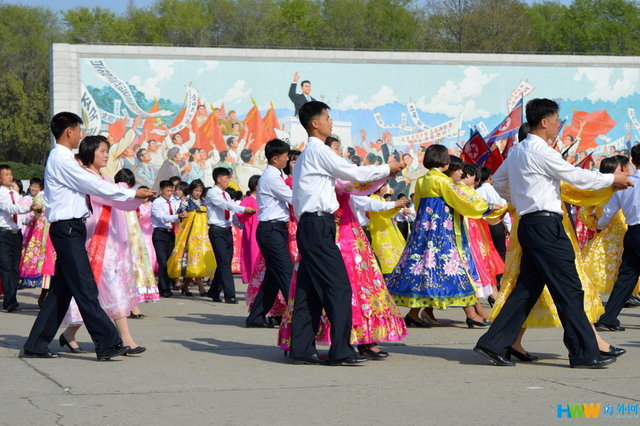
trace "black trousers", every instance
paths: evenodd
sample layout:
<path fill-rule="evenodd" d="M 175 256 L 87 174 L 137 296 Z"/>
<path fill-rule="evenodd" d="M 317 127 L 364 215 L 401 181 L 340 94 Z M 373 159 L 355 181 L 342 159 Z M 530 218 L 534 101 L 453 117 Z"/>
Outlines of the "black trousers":
<path fill-rule="evenodd" d="M 171 230 L 166 230 L 159 228 L 154 228 L 152 236 L 152 241 L 156 254 L 158 265 L 158 288 L 160 293 L 171 291 L 172 287 L 171 280 L 168 275 L 167 264 L 169 258 L 174 248 L 175 242 L 175 233 Z"/>
<path fill-rule="evenodd" d="M 6 229 L 0 229 L 0 278 L 4 295 L 3 304 L 4 310 L 17 303 L 17 292 L 19 276 L 19 269 L 22 247 L 22 235 L 21 231 L 13 231 Z"/>
<path fill-rule="evenodd" d="M 57 254 L 55 269 L 55 274 L 51 280 L 50 289 L 35 321 L 23 349 L 38 353 L 44 353 L 48 351 L 48 345 L 54 337 L 68 309 L 71 297 L 75 299 L 85 325 L 94 343 L 97 354 L 123 343 L 116 328 L 98 302 L 98 291 L 85 247 L 86 235 L 86 227 L 82 221 L 75 219 L 51 223 L 49 231 L 50 237 Z"/>
<path fill-rule="evenodd" d="M 506 255 L 506 228 L 503 222 L 493 225 L 489 225 L 489 229 L 492 241 L 498 253 L 504 262 Z"/>
<path fill-rule="evenodd" d="M 250 313 L 247 319 L 247 323 L 258 323 L 266 321 L 266 315 L 272 307 L 280 290 L 286 301 L 289 295 L 289 288 L 293 271 L 293 266 L 288 247 L 288 228 L 286 222 L 259 222 L 256 232 L 257 243 L 264 258 L 266 270 L 262 284 L 253 302 Z"/>
<path fill-rule="evenodd" d="M 406 242 L 407 238 L 408 240 L 409 230 L 409 222 L 405 221 L 398 221 L 397 224 L 397 226 L 403 236 Z"/>
<path fill-rule="evenodd" d="M 350 343 L 352 322 L 351 303 L 352 292 L 350 283 L 340 250 L 335 242 L 336 230 L 333 216 L 302 215 L 297 230 L 297 241 L 301 259 L 298 271 L 293 314 L 291 328 L 291 356 L 294 358 L 311 356 L 316 353 L 315 336 L 319 328 L 320 319 L 323 307 L 331 324 L 330 338 L 332 343 L 329 353 L 329 358 L 335 361 L 356 354 Z"/>
<path fill-rule="evenodd" d="M 602 324 L 614 326 L 621 324 L 617 318 L 626 302 L 632 294 L 640 275 L 640 225 L 635 225 L 627 230 L 624 239 L 624 248 L 618 276 L 606 305 L 605 312 L 599 319 Z"/>
<path fill-rule="evenodd" d="M 519 277 L 515 287 L 499 314 L 486 334 L 481 337 L 477 344 L 499 354 L 506 355 L 507 348 L 514 342 L 524 322 L 546 284 L 557 308 L 560 319 L 564 329 L 564 342 L 569 351 L 569 357 L 572 364 L 590 361 L 601 358 L 593 330 L 584 311 L 584 294 L 575 265 L 575 254 L 559 218 L 539 216 L 525 216 L 519 221 L 518 236 L 522 249 L 521 267 Z"/>
<path fill-rule="evenodd" d="M 232 232 L 231 228 L 226 228 L 210 225 L 209 228 L 209 237 L 212 245 L 217 266 L 211 285 L 208 292 L 208 296 L 214 298 L 219 298 L 222 291 L 225 299 L 236 298 L 234 279 L 232 271 L 232 262 L 234 250 Z"/>

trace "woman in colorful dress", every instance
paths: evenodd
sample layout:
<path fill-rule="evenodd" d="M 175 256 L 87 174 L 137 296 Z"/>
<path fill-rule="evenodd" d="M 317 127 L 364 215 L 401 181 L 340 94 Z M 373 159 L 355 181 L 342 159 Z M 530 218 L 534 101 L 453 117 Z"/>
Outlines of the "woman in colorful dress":
<path fill-rule="evenodd" d="M 359 353 L 372 359 L 379 360 L 387 358 L 389 354 L 378 347 L 377 343 L 399 341 L 407 335 L 406 324 L 386 288 L 382 274 L 367 238 L 359 224 L 350 200 L 352 195 L 366 196 L 374 192 L 377 188 L 386 184 L 386 178 L 380 181 L 362 185 L 336 180 L 336 192 L 340 207 L 334 214 L 336 223 L 336 241 L 343 257 L 352 288 L 352 315 L 351 344 L 358 345 Z M 279 332 L 278 344 L 286 353 L 290 347 L 290 322 L 293 312 L 296 278 L 294 273 L 286 314 L 282 321 Z M 330 324 L 323 314 L 319 331 L 316 337 L 317 344 L 330 345 Z M 341 155 L 340 144 L 335 138 L 328 138 L 326 144 L 334 150 L 337 155 Z"/>
<path fill-rule="evenodd" d="M 205 188 L 202 180 L 196 179 L 185 190 L 187 194 L 182 201 L 177 213 L 187 212 L 188 216 L 180 221 L 176 234 L 174 249 L 167 263 L 167 270 L 170 278 L 184 278 L 181 290 L 182 295 L 193 296 L 188 287 L 191 281 L 195 279 L 200 296 L 206 296 L 203 279 L 215 275 L 216 263 L 208 233 L 208 222 L 207 209 L 202 202 L 202 197 Z"/>
<path fill-rule="evenodd" d="M 138 218 L 139 208 L 135 210 L 125 211 L 125 214 L 131 247 L 132 260 L 134 267 L 134 277 L 138 300 L 139 303 L 159 300 L 159 294 L 153 269 L 148 251 Z M 114 183 L 125 183 L 129 188 L 133 188 L 136 182 L 134 173 L 128 169 L 121 169 L 114 177 Z M 138 306 L 133 307 L 129 318 L 136 319 L 142 319 L 144 316 Z"/>
<path fill-rule="evenodd" d="M 137 215 L 147 251 L 149 256 L 149 260 L 154 274 L 158 274 L 158 266 L 155 251 L 152 240 L 153 229 L 151 215 L 151 200 L 145 200 L 136 210 Z M 138 187 L 148 189 L 145 185 Z"/>
<path fill-rule="evenodd" d="M 127 319 L 133 309 L 138 303 L 133 264 L 133 258 L 125 214 L 125 210 L 135 210 L 143 200 L 137 199 L 124 202 L 115 201 L 92 195 L 90 199 L 92 213 L 87 222 L 87 252 L 98 290 L 98 299 L 102 308 L 115 323 L 124 345 L 131 348 L 126 354 L 140 354 L 147 349 L 137 344 L 130 333 Z M 109 179 L 100 173 L 100 169 L 106 166 L 109 156 L 108 152 L 110 145 L 104 136 L 86 136 L 79 146 L 79 157 L 88 173 L 93 173 L 105 180 Z M 60 346 L 68 346 L 72 352 L 85 352 L 77 344 L 75 335 L 83 321 L 76 304 L 73 300 L 65 317 L 64 323 L 69 325 L 59 338 Z M 127 186 L 123 182 L 118 185 Z"/>
<path fill-rule="evenodd" d="M 260 250 L 257 243 L 256 236 L 256 232 L 259 221 L 257 214 L 236 213 L 236 217 L 239 223 L 242 224 L 242 232 L 240 256 L 240 262 L 241 278 L 243 283 L 250 283 L 253 275 L 253 270 L 257 265 L 261 257 Z M 258 204 L 255 196 L 260 176 L 256 175 L 249 177 L 248 184 L 249 192 L 240 203 L 241 206 L 248 206 L 258 211 Z"/>
<path fill-rule="evenodd" d="M 378 212 L 372 212 L 368 214 L 370 219 L 369 230 L 372 240 L 372 248 L 379 262 L 382 273 L 385 278 L 392 272 L 401 256 L 406 243 L 397 225 L 393 219 L 401 209 L 395 208 L 386 211 Z M 385 201 L 382 196 L 388 191 L 388 184 L 384 183 L 370 198 L 379 201 Z"/>
<path fill-rule="evenodd" d="M 495 206 L 478 196 L 468 196 L 458 190 L 452 180 L 443 173 L 448 167 L 450 161 L 447 148 L 441 145 L 432 145 L 427 148 L 424 158 L 424 166 L 430 171 L 418 180 L 415 191 L 415 204 L 418 208 L 414 230 L 410 236 L 401 258 L 387 282 L 387 287 L 397 304 L 411 308 L 405 319 L 408 325 L 426 326 L 419 316 L 420 307 L 446 309 L 450 307 L 462 307 L 467 317 L 466 321 L 467 327 L 486 326 L 483 320 L 475 311 L 474 306 L 478 303 L 474 287 L 469 276 L 467 260 L 460 251 L 462 239 L 466 237 L 458 219 L 454 221 L 454 216 L 459 215 L 475 218 L 481 218 L 488 215 L 499 217 L 506 211 L 506 206 Z"/>

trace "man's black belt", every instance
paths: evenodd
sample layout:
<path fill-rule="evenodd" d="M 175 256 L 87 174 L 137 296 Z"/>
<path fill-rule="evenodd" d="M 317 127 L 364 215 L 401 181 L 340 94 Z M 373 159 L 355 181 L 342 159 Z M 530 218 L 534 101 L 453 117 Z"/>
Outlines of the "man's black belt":
<path fill-rule="evenodd" d="M 86 223 L 87 219 L 86 217 L 81 217 L 83 218 L 75 218 L 60 220 L 51 223 L 73 222 L 79 222 Z"/>
<path fill-rule="evenodd" d="M 563 216 L 561 214 L 553 212 L 547 211 L 536 211 L 538 212 L 534 212 L 526 214 L 521 216 L 521 220 L 527 217 L 541 216 L 546 217 L 552 217 L 557 219 L 562 220 Z"/>
<path fill-rule="evenodd" d="M 20 233 L 22 231 L 20 230 L 14 230 L 7 228 L 0 228 L 0 232 L 4 232 L 9 233 L 16 235 Z"/>
<path fill-rule="evenodd" d="M 320 217 L 329 216 L 333 216 L 333 213 L 326 212 L 322 211 L 317 211 L 315 212 L 307 212 L 303 214 L 302 214 L 301 218 L 307 216 L 322 216 Z"/>
<path fill-rule="evenodd" d="M 259 221 L 259 223 L 263 223 L 278 224 L 287 225 L 288 221 L 277 220 L 273 219 L 275 220 Z"/>
<path fill-rule="evenodd" d="M 165 228 L 157 227 L 155 228 L 154 229 L 154 230 L 158 230 L 163 232 L 172 233 L 174 232 L 172 231 L 174 230 Z"/>

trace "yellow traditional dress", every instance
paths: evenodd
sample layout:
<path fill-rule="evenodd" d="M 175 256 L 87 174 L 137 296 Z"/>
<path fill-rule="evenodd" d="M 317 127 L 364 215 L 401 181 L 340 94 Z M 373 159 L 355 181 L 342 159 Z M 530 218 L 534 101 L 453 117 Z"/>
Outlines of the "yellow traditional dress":
<path fill-rule="evenodd" d="M 596 286 L 590 279 L 584 268 L 584 262 L 579 247 L 576 235 L 567 213 L 564 202 L 585 207 L 596 205 L 609 199 L 612 194 L 612 188 L 606 188 L 594 191 L 581 190 L 563 182 L 561 188 L 562 207 L 564 213 L 562 223 L 574 249 L 576 269 L 581 281 L 584 294 L 584 307 L 587 317 L 591 323 L 595 323 L 604 311 Z M 496 318 L 516 284 L 520 271 L 520 265 L 522 250 L 517 237 L 518 233 L 519 217 L 512 211 L 513 221 L 505 263 L 505 272 L 502 279 L 500 294 L 488 318 L 491 322 Z M 540 297 L 532 309 L 523 326 L 525 328 L 537 328 L 560 327 L 561 323 L 555 305 L 546 285 Z"/>
<path fill-rule="evenodd" d="M 372 240 L 372 247 L 377 258 L 380 264 L 381 270 L 384 275 L 391 273 L 399 260 L 405 247 L 405 240 L 398 228 L 396 223 L 391 219 L 400 211 L 399 207 L 380 212 L 373 212 L 369 213 L 370 222 L 369 226 L 369 230 Z M 372 199 L 384 202 L 386 200 L 375 194 L 370 196 Z"/>

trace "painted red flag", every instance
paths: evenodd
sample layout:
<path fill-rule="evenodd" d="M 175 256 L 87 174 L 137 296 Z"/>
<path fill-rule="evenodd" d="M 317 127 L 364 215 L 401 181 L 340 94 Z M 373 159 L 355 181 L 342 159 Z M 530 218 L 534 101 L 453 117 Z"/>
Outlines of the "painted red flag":
<path fill-rule="evenodd" d="M 124 136 L 126 132 L 126 128 L 127 118 L 122 118 L 124 119 L 119 120 L 108 125 L 108 133 L 112 136 L 114 143 L 119 142 Z"/>
<path fill-rule="evenodd" d="M 259 110 L 255 102 L 253 101 L 253 106 L 246 115 L 244 121 L 244 126 L 249 132 L 253 138 L 253 145 L 249 149 L 255 152 L 258 147 L 262 147 L 268 140 L 267 132 Z"/>
<path fill-rule="evenodd" d="M 576 152 L 580 152 L 590 148 L 594 148 L 598 145 L 596 138 L 609 132 L 612 128 L 616 126 L 617 122 L 610 117 L 606 110 L 600 110 L 589 113 L 584 111 L 575 111 L 572 116 L 571 125 L 565 128 L 562 137 L 563 141 L 568 134 L 575 138 L 578 135 L 581 124 L 585 122 L 581 135 L 581 140 Z"/>

